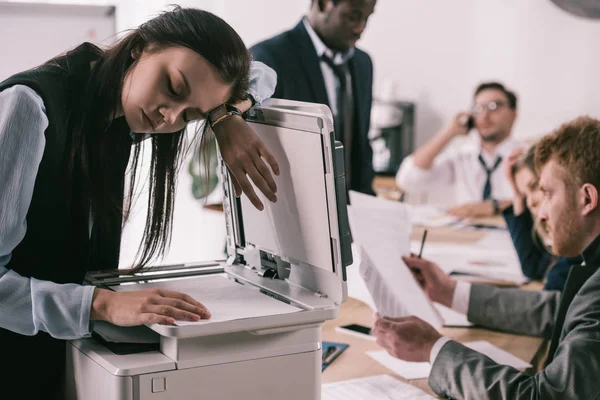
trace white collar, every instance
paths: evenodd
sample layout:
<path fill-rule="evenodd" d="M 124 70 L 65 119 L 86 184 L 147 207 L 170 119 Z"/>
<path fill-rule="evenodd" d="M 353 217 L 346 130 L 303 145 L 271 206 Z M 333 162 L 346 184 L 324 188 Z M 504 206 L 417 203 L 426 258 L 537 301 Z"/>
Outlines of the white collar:
<path fill-rule="evenodd" d="M 482 151 L 481 144 L 481 139 L 479 134 L 475 134 L 471 142 L 466 146 L 466 150 L 471 153 L 477 156 L 482 153 L 486 158 L 496 158 L 499 156 L 506 159 L 512 151 L 520 142 L 511 135 L 510 135 L 499 144 L 494 150 L 493 155 Z"/>
<path fill-rule="evenodd" d="M 309 35 L 316 51 L 318 57 L 321 58 L 324 54 L 331 58 L 336 65 L 342 64 L 349 60 L 354 54 L 354 49 L 353 47 L 348 50 L 344 52 L 335 52 L 325 45 L 325 44 L 320 38 L 314 30 L 305 16 L 302 21 Z"/>

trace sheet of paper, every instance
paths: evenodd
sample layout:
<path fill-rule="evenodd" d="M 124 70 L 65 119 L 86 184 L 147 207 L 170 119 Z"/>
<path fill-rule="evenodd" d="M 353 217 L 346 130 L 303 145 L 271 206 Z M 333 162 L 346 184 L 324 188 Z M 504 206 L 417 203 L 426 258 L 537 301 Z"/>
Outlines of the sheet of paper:
<path fill-rule="evenodd" d="M 430 205 L 409 205 L 408 211 L 413 225 L 429 227 L 440 227 L 454 225 L 461 222 L 461 218 L 448 215 L 444 209 Z"/>
<path fill-rule="evenodd" d="M 349 206 L 348 210 L 353 240 L 362 248 L 361 255 L 361 263 L 359 271 L 372 297 L 378 311 L 384 316 L 397 317 L 415 315 L 437 328 L 442 327 L 442 320 L 432 303 L 427 297 L 403 261 L 401 257 L 409 254 L 410 246 L 410 223 L 395 218 L 391 219 L 387 210 L 366 209 L 356 208 Z"/>
<path fill-rule="evenodd" d="M 486 341 L 476 341 L 472 342 L 466 343 L 464 345 L 472 349 L 484 354 L 499 364 L 504 365 L 508 365 L 520 370 L 522 370 L 533 367 L 532 365 L 509 353 Z"/>
<path fill-rule="evenodd" d="M 363 400 L 367 399 L 372 400 L 428 400 L 434 398 L 415 386 L 402 382 L 388 375 L 378 375 L 369 377 L 339 382 L 322 385 L 322 400 Z"/>
<path fill-rule="evenodd" d="M 177 325 L 207 324 L 211 323 L 273 315 L 286 314 L 301 311 L 301 309 L 284 303 L 262 293 L 256 288 L 240 284 L 231 279 L 227 278 L 225 274 L 214 275 L 184 279 L 177 279 L 132 285 L 121 285 L 114 289 L 118 291 L 126 291 L 151 288 L 161 288 L 186 293 L 207 307 L 211 314 L 211 318 L 207 320 L 201 320 L 196 322 L 176 321 Z"/>
<path fill-rule="evenodd" d="M 356 243 L 352 243 L 352 248 L 353 264 L 346 268 L 348 296 L 363 302 L 369 306 L 374 311 L 377 309 L 373 299 L 360 273 L 360 266 L 362 262 L 361 253 L 361 248 Z"/>
<path fill-rule="evenodd" d="M 438 303 L 434 303 L 434 306 L 441 316 L 445 327 L 468 327 L 473 326 L 473 323 L 469 322 L 466 314 L 463 314 L 444 306 L 444 305 Z"/>
<path fill-rule="evenodd" d="M 393 219 L 400 223 L 404 223 L 411 224 L 408 205 L 404 203 L 389 200 L 374 196 L 372 196 L 353 191 L 349 191 L 350 203 L 353 208 L 358 209 L 384 211 L 383 215 L 387 218 Z"/>
<path fill-rule="evenodd" d="M 372 309 L 378 311 L 381 315 L 394 317 L 410 315 L 410 311 L 398 300 L 398 296 L 388 286 L 368 255 L 365 250 L 361 246 L 361 262 L 359 268 L 360 275 L 368 290 L 371 295 L 371 299 L 372 303 L 368 303 Z"/>
<path fill-rule="evenodd" d="M 427 362 L 409 362 L 397 359 L 390 355 L 384 350 L 370 351 L 365 354 L 393 372 L 407 380 L 428 378 L 431 370 L 431 365 Z M 520 370 L 523 370 L 531 367 L 531 365 L 486 341 L 475 341 L 462 344 L 485 355 L 497 363 L 503 365 L 507 365 Z"/>
<path fill-rule="evenodd" d="M 465 245 L 442 243 L 425 243 L 422 257 L 438 264 L 442 270 L 449 274 L 453 273 L 483 277 L 489 280 L 500 280 L 514 283 L 518 285 L 527 282 L 527 278 L 523 275 L 518 258 L 512 244 L 507 245 L 498 240 L 498 247 L 494 248 L 477 244 Z M 419 251 L 420 241 L 412 240 L 410 246 L 412 252 Z M 499 239 L 496 234 L 492 235 Z"/>
<path fill-rule="evenodd" d="M 370 351 L 366 352 L 367 355 L 391 371 L 407 380 L 418 379 L 424 379 L 428 377 L 431 369 L 429 362 L 409 362 L 398 359 L 392 356 L 386 350 L 379 350 L 377 351 Z"/>

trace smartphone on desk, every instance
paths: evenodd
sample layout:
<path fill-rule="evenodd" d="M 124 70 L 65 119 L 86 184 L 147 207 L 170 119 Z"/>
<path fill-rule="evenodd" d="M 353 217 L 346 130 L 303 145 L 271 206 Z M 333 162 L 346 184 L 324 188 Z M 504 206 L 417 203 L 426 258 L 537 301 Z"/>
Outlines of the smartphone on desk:
<path fill-rule="evenodd" d="M 347 325 L 341 326 L 335 328 L 336 331 L 343 333 L 352 335 L 366 339 L 375 341 L 376 340 L 375 336 L 371 335 L 371 328 L 369 327 L 357 324 L 351 324 Z"/>

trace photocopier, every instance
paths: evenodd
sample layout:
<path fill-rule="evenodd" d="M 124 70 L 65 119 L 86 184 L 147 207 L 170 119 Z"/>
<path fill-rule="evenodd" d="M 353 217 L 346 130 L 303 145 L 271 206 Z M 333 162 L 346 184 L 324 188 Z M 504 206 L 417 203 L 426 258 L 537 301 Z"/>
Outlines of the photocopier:
<path fill-rule="evenodd" d="M 332 113 L 326 105 L 271 99 L 250 110 L 247 121 L 278 161 L 281 173 L 276 177 L 278 202 L 272 203 L 262 196 L 264 211 L 257 210 L 245 196 L 237 198 L 226 166 L 219 155 L 219 171 L 223 188 L 223 207 L 227 238 L 227 259 L 187 268 L 179 266 L 148 267 L 133 275 L 120 275 L 106 271 L 90 272 L 86 278 L 88 284 L 119 291 L 157 287 L 187 293 L 208 307 L 212 314 L 211 319 L 194 322 L 178 322 L 174 325 L 150 325 L 123 329 L 104 322 L 95 325 L 104 329 L 106 333 L 68 342 L 65 389 L 67 400 L 153 400 L 246 399 L 317 400 L 321 398 L 321 328 L 324 322 L 336 318 L 347 295 L 345 267 L 352 263 L 351 242 L 347 213 L 343 145 L 335 140 Z M 112 334 L 122 338 L 110 340 Z"/>

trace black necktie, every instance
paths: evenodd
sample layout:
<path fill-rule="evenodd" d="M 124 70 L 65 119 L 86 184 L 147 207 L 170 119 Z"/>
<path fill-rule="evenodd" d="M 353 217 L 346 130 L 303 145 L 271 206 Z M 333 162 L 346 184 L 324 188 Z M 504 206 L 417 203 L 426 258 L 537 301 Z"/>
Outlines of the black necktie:
<path fill-rule="evenodd" d="M 483 200 L 489 199 L 491 195 L 491 177 L 492 173 L 496 170 L 502 161 L 502 157 L 498 156 L 492 168 L 488 168 L 481 154 L 480 153 L 478 158 L 486 173 L 486 180 L 483 191 Z"/>
<path fill-rule="evenodd" d="M 336 139 L 344 144 L 346 183 L 350 186 L 351 173 L 350 152 L 352 144 L 353 124 L 353 111 L 352 90 L 351 85 L 348 85 L 347 78 L 349 71 L 347 63 L 339 64 L 335 64 L 331 58 L 323 53 L 322 59 L 333 71 L 339 83 L 336 92 L 337 113 L 334 117 L 334 128 Z"/>

